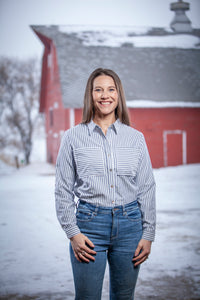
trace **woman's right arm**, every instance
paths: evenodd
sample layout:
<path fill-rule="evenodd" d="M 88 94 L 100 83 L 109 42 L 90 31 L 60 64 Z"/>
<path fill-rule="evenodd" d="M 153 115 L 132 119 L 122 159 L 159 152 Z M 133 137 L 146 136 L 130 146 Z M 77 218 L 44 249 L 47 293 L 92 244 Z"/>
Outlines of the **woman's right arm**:
<path fill-rule="evenodd" d="M 93 244 L 85 235 L 81 233 L 76 223 L 74 193 L 73 193 L 75 181 L 76 173 L 75 161 L 74 160 L 72 148 L 68 132 L 66 132 L 62 140 L 57 159 L 56 166 L 56 175 L 55 190 L 56 210 L 58 219 L 63 229 L 66 233 L 68 238 L 71 240 L 71 244 L 76 258 L 77 260 L 82 261 L 88 262 L 91 260 L 95 260 L 94 256 L 96 252 L 90 248 L 94 248 Z"/>
<path fill-rule="evenodd" d="M 69 132 L 67 131 L 63 136 L 56 163 L 56 171 L 55 192 L 55 196 L 57 217 L 60 223 L 68 238 L 70 238 L 80 233 L 80 231 L 76 223 L 75 211 L 74 192 L 73 193 L 74 188 L 76 173 L 76 169 L 73 155 L 72 146 L 70 141 Z"/>

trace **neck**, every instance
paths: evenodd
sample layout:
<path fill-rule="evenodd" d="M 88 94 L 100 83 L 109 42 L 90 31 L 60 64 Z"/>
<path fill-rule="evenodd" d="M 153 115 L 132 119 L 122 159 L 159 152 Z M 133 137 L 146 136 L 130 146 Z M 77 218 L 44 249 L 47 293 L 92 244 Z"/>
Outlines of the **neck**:
<path fill-rule="evenodd" d="M 99 127 L 100 126 L 102 130 L 104 133 L 105 135 L 107 132 L 108 127 L 116 121 L 115 115 L 113 115 L 111 116 L 104 117 L 102 118 L 98 116 L 94 116 L 93 120 L 95 124 L 96 123 Z"/>

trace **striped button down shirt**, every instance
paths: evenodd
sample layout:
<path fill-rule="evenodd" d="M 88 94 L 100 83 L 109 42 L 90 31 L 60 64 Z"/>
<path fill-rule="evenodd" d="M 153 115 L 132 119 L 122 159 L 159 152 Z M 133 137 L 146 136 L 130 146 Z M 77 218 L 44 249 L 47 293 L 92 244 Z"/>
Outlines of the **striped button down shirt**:
<path fill-rule="evenodd" d="M 143 134 L 127 125 L 121 123 L 119 119 L 109 127 L 106 136 L 99 126 L 92 121 L 87 124 L 80 124 L 66 131 L 63 137 L 57 159 L 56 166 L 56 178 L 55 193 L 57 217 L 61 225 L 69 238 L 79 233 L 80 231 L 76 223 L 75 208 L 75 195 L 80 199 L 92 204 L 107 207 L 112 207 L 127 204 L 134 201 L 138 201 L 142 216 L 143 230 L 143 238 L 149 240 L 153 241 L 155 233 L 155 183 L 151 163 Z"/>

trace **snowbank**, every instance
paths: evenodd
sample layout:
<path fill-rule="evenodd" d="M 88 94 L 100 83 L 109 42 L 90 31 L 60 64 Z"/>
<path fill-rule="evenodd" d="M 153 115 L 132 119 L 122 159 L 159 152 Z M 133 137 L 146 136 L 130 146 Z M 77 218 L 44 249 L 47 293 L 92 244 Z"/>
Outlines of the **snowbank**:
<path fill-rule="evenodd" d="M 0 176 L 4 175 L 8 175 L 13 173 L 16 169 L 14 167 L 10 166 L 2 161 L 1 159 L 0 161 Z"/>
<path fill-rule="evenodd" d="M 68 241 L 57 220 L 55 211 L 54 196 L 54 176 L 55 170 L 54 166 L 44 163 L 36 163 L 12 173 L 9 168 L 9 175 L 0 176 L 0 237 L 1 243 L 0 266 L 0 296 L 12 294 L 25 295 L 38 295 L 35 299 L 74 299 L 74 291 L 68 247 Z M 148 261 L 142 266 L 136 291 L 137 299 L 147 299 L 151 295 L 156 299 L 170 299 L 163 296 L 170 288 L 163 276 L 173 279 L 181 275 L 185 283 L 187 278 L 193 281 L 191 298 L 195 290 L 199 293 L 198 277 L 200 266 L 199 236 L 200 188 L 200 164 L 171 167 L 154 170 L 157 186 L 157 231 L 156 240 L 152 248 L 152 252 Z M 105 277 L 102 300 L 108 299 L 109 281 L 108 269 Z M 190 299 L 181 297 L 182 290 L 174 284 L 180 299 Z M 165 288 L 156 288 L 158 282 Z"/>

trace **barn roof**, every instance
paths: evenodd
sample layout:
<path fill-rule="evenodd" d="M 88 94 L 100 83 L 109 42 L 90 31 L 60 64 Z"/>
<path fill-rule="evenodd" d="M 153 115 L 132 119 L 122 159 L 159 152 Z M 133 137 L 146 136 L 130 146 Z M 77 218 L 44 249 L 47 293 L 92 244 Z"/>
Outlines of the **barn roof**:
<path fill-rule="evenodd" d="M 107 28 L 101 27 L 67 26 L 31 26 L 34 31 L 43 35 L 53 41 L 56 47 L 60 75 L 63 103 L 66 108 L 77 108 L 82 107 L 84 91 L 87 79 L 89 75 L 95 68 L 100 67 L 110 68 L 117 72 L 121 79 L 125 90 L 126 98 L 129 101 L 137 99 L 149 100 L 162 102 L 171 101 L 200 102 L 200 30 L 196 29 L 191 34 L 175 34 L 170 29 L 156 28 L 111 27 Z"/>

